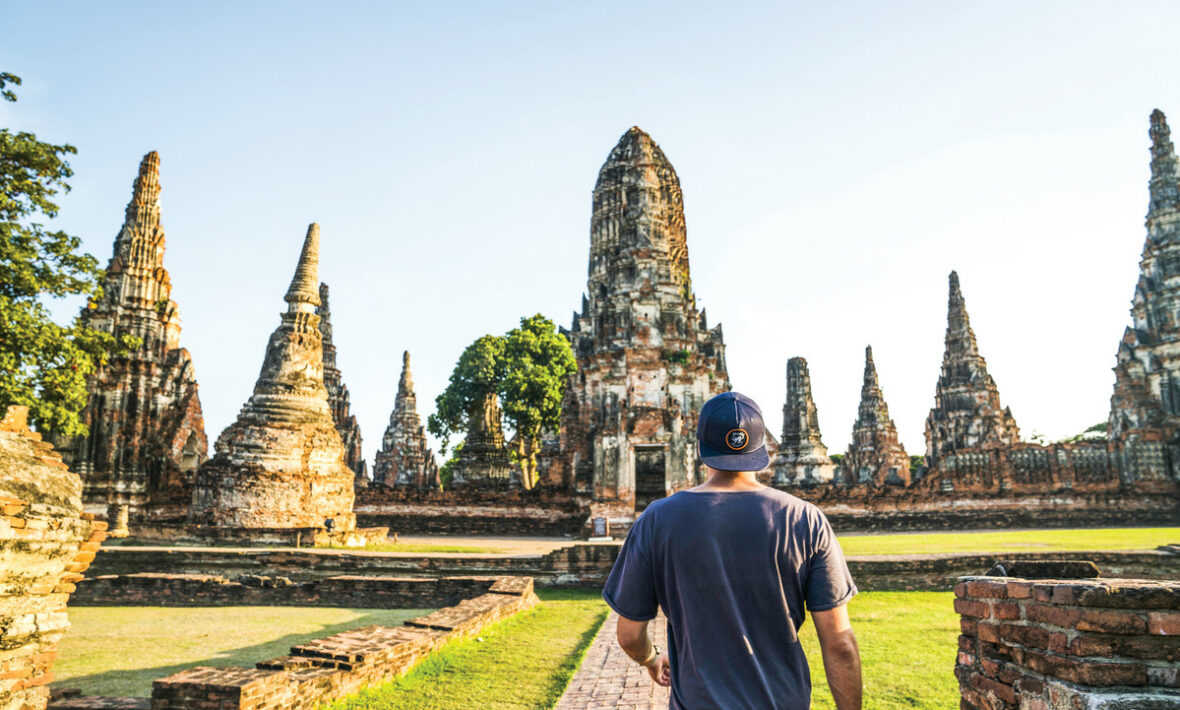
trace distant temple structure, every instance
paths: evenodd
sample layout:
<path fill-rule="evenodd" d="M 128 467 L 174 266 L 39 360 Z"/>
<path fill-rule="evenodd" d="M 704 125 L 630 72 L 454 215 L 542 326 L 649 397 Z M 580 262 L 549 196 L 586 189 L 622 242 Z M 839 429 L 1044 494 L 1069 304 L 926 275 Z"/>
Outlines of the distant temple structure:
<path fill-rule="evenodd" d="M 904 486 L 910 483 L 910 464 L 909 457 L 899 439 L 897 429 L 891 417 L 880 386 L 871 346 L 867 346 L 865 352 L 865 363 L 860 404 L 849 447 L 841 462 L 841 475 L 843 483 L 859 485 L 884 486 Z"/>
<path fill-rule="evenodd" d="M 215 455 L 198 470 L 189 518 L 192 526 L 242 532 L 297 528 L 345 533 L 354 529 L 354 472 L 346 465 L 344 445 L 334 423 L 324 380 L 322 339 L 316 307 L 321 305 L 318 284 L 319 225 L 309 226 L 295 273 L 286 294 L 287 310 L 281 314 L 281 322 L 271 336 L 253 394 L 243 406 L 235 422 L 222 432 L 215 445 Z"/>
<path fill-rule="evenodd" d="M 1019 430 L 1009 408 L 1002 407 L 998 390 L 979 351 L 975 335 L 970 325 L 957 273 L 952 271 L 949 277 L 948 320 L 942 366 L 935 392 L 935 403 L 926 420 L 926 466 L 933 468 L 947 454 L 962 450 L 1003 448 L 1020 442 Z"/>
<path fill-rule="evenodd" d="M 628 521 L 652 501 L 698 482 L 695 431 L 698 409 L 713 396 L 729 389 L 721 327 L 708 327 L 704 311 L 698 311 L 691 285 L 682 194 L 677 174 L 659 146 L 643 131 L 634 126 L 621 137 L 599 172 L 593 195 L 588 290 L 568 332 L 579 367 L 565 397 L 556 463 L 545 467 L 543 484 L 571 489 L 590 498 L 594 513 Z"/>
<path fill-rule="evenodd" d="M 321 282 L 319 286 L 320 304 L 315 311 L 320 318 L 320 331 L 322 336 L 324 380 L 332 416 L 345 448 L 345 462 L 355 474 L 355 485 L 361 488 L 368 484 L 367 464 L 362 453 L 362 437 L 356 417 L 350 413 L 350 397 L 348 387 L 342 382 L 342 374 L 336 364 L 336 350 L 332 339 L 333 335 L 329 302 L 329 286 Z"/>
<path fill-rule="evenodd" d="M 403 355 L 403 364 L 393 411 L 375 459 L 373 485 L 390 487 L 408 486 L 420 489 L 436 490 L 440 488 L 439 470 L 418 413 L 410 365 L 410 355 L 407 350 Z"/>
<path fill-rule="evenodd" d="M 1132 302 L 1130 323 L 1117 350 L 1116 379 L 1108 425 L 1108 434 L 1114 440 L 1131 444 L 1138 442 L 1166 442 L 1170 460 L 1168 467 L 1174 477 L 1180 469 L 1180 442 L 1175 438 L 1180 426 L 1180 278 L 1180 186 L 1180 171 L 1165 115 L 1157 109 L 1150 117 L 1151 159 L 1150 198 L 1146 221 L 1147 236 L 1140 263 L 1140 274 Z"/>
<path fill-rule="evenodd" d="M 81 437 L 52 437 L 63 458 L 83 482 L 83 502 L 87 512 L 104 515 L 126 506 L 135 518 L 168 510 L 183 516 L 190 495 L 192 475 L 207 456 L 207 443 L 195 372 L 189 352 L 178 345 L 181 328 L 178 306 L 171 298 L 171 280 L 163 264 L 166 237 L 161 223 L 159 157 L 154 151 L 144 155 L 103 282 L 103 297 L 82 310 L 81 321 L 88 327 L 120 336 L 134 336 L 143 343 L 126 355 L 115 354 L 87 380 L 88 398 L 82 417 L 90 432 Z"/>
<path fill-rule="evenodd" d="M 783 410 L 783 430 L 775 461 L 773 484 L 777 486 L 811 486 L 832 482 L 835 474 L 835 466 L 822 441 L 818 419 L 817 409 L 812 397 L 810 376 L 806 359 L 799 357 L 789 359 L 787 366 L 787 395 Z"/>

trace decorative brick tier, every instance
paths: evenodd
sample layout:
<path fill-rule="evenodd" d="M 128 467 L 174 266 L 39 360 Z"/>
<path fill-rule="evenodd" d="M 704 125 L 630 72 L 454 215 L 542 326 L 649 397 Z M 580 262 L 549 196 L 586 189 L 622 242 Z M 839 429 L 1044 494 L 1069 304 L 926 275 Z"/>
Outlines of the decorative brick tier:
<path fill-rule="evenodd" d="M 538 585 L 601 587 L 610 571 L 620 547 L 619 543 L 576 543 L 543 555 L 439 555 L 435 556 L 337 551 L 296 550 L 104 547 L 95 561 L 90 575 L 133 575 L 145 571 L 173 574 L 214 574 L 233 580 L 244 574 L 271 577 L 283 576 L 299 581 L 346 575 L 390 577 L 527 575 L 536 579 Z M 1157 551 L 1121 551 L 1113 552 L 1031 552 L 996 555 L 961 553 L 956 554 L 849 557 L 849 566 L 861 590 L 917 590 L 950 589 L 960 576 L 986 573 L 997 561 L 1059 559 L 1064 556 L 1090 560 L 1110 576 L 1156 579 L 1180 579 L 1180 555 Z"/>
<path fill-rule="evenodd" d="M 130 606 L 137 605 L 175 607 L 194 606 L 299 606 L 361 608 L 435 608 L 458 604 L 463 600 L 489 593 L 512 591 L 524 595 L 532 590 L 532 578 L 487 576 L 426 578 L 344 575 L 294 583 L 289 577 L 242 575 L 235 581 L 209 574 L 180 574 L 140 573 L 127 575 L 106 575 L 84 579 L 78 583 L 73 602 L 75 606 Z"/>
<path fill-rule="evenodd" d="M 384 683 L 395 679 L 448 641 L 475 635 L 483 628 L 535 605 L 538 601 L 532 589 L 532 580 L 495 580 L 488 593 L 407 622 L 403 627 L 369 626 L 348 631 L 292 647 L 290 655 L 258 663 L 255 669 L 195 667 L 153 682 L 152 710 L 256 710 L 280 708 L 307 708 L 355 693 L 367 686 Z"/>
<path fill-rule="evenodd" d="M 1125 579 L 1033 580 L 1004 577 L 964 577 L 955 588 L 955 608 L 962 618 L 956 672 L 962 692 L 962 710 L 1180 710 L 1180 583 Z"/>

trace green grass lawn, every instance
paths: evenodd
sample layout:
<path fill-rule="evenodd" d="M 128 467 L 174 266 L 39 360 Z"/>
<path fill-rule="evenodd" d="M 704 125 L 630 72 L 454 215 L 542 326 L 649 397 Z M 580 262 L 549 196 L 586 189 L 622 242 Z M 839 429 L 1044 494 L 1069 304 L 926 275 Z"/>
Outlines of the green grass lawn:
<path fill-rule="evenodd" d="M 400 679 L 385 686 L 364 691 L 357 696 L 331 705 L 331 710 L 470 710 L 518 710 L 551 708 L 562 694 L 608 611 L 598 592 L 539 590 L 543 605 L 487 628 L 480 638 L 451 643 L 425 660 Z"/>
<path fill-rule="evenodd" d="M 326 608 L 272 607 L 167 608 L 157 607 L 70 607 L 68 612 L 72 627 L 60 643 L 58 660 L 54 663 L 55 688 L 80 688 L 85 694 L 150 697 L 152 680 L 198 665 L 253 667 L 254 663 L 287 654 L 290 646 L 349 629 L 369 625 L 400 625 L 404 620 L 424 614 L 427 610 L 377 610 Z"/>
<path fill-rule="evenodd" d="M 847 535 L 838 537 L 846 555 L 888 555 L 958 553 L 986 553 L 1056 551 L 1083 551 L 1153 549 L 1160 545 L 1180 542 L 1180 527 L 1161 528 L 1063 529 L 985 532 L 866 535 Z"/>
<path fill-rule="evenodd" d="M 849 612 L 860 647 L 864 679 L 866 710 L 937 710 L 959 707 L 958 683 L 953 674 L 959 631 L 958 615 L 953 610 L 953 592 L 864 592 L 855 597 L 849 605 Z M 812 624 L 806 623 L 800 636 L 810 662 L 813 682 L 813 710 L 829 710 L 835 708 L 824 676 L 818 641 Z"/>

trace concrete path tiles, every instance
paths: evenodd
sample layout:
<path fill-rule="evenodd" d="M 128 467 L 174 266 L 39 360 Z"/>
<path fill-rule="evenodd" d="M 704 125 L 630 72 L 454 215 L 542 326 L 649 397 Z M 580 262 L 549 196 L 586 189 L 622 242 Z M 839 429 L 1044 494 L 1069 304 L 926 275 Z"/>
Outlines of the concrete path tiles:
<path fill-rule="evenodd" d="M 669 690 L 654 683 L 646 670 L 630 659 L 617 644 L 616 635 L 618 615 L 611 612 L 586 654 L 583 664 L 575 674 L 555 710 L 596 710 L 608 708 L 622 710 L 667 710 L 670 698 Z M 651 623 L 650 631 L 654 640 L 661 648 L 665 647 L 665 620 L 662 615 Z"/>

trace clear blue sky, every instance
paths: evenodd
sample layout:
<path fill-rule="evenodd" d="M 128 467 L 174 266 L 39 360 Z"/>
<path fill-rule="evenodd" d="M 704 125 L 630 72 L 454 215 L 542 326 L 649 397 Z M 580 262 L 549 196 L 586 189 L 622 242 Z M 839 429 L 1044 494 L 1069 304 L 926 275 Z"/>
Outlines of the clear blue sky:
<path fill-rule="evenodd" d="M 0 124 L 78 146 L 74 180 L 58 221 L 106 263 L 140 157 L 149 150 L 161 151 L 166 257 L 184 323 L 182 342 L 194 355 L 209 436 L 217 437 L 249 395 L 309 221 L 323 228 L 322 278 L 330 285 L 339 362 L 371 457 L 393 406 L 402 349 L 411 350 L 422 414 L 428 414 L 461 349 L 479 334 L 505 332 L 523 315 L 540 311 L 566 326 L 585 286 L 591 193 L 598 168 L 623 131 L 636 124 L 652 134 L 677 168 L 684 190 L 693 281 L 700 304 L 724 327 L 732 385 L 761 401 L 772 429 L 780 428 L 787 358 L 807 356 L 826 444 L 835 452 L 846 447 L 858 400 L 864 344 L 872 343 L 884 391 L 909 452 L 924 453 L 923 429 L 942 355 L 948 271 L 958 269 L 982 353 L 1025 435 L 1069 436 L 1107 417 L 1116 345 L 1129 318 L 1147 200 L 1149 112 L 1158 106 L 1180 123 L 1180 3 L 628 3 L 47 3 L 0 0 L 0 67 L 25 78 L 18 104 L 0 105 Z"/>

